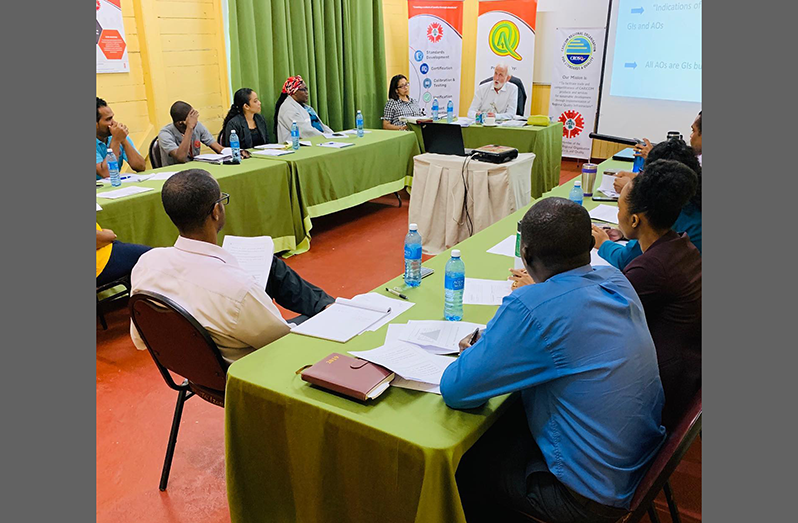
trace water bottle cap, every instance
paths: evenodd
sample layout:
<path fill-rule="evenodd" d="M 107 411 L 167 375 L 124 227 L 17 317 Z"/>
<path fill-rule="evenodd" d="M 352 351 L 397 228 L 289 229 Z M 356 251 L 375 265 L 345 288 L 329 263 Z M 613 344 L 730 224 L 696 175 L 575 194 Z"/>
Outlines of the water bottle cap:
<path fill-rule="evenodd" d="M 459 258 L 460 256 L 460 250 L 458 249 L 453 249 L 451 253 L 451 256 L 454 258 Z"/>
<path fill-rule="evenodd" d="M 292 123 L 296 123 L 296 120 L 292 120 Z"/>
<path fill-rule="evenodd" d="M 574 182 L 574 186 L 577 187 L 581 187 L 581 180 L 577 180 Z"/>
<path fill-rule="evenodd" d="M 410 223 L 412 224 L 409 224 L 409 230 L 412 231 L 417 231 L 418 225 L 414 223 Z"/>

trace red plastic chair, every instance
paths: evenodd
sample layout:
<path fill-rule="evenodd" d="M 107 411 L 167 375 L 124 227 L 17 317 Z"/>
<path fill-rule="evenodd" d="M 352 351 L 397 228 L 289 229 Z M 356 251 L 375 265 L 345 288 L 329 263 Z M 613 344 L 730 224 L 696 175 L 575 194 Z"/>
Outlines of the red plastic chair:
<path fill-rule="evenodd" d="M 187 311 L 170 299 L 157 293 L 139 291 L 131 295 L 128 306 L 132 320 L 163 378 L 167 385 L 178 393 L 177 401 L 159 487 L 162 492 L 166 489 L 183 409 L 184 402 L 195 394 L 213 404 L 224 407 L 224 400 L 227 365 L 209 334 Z M 173 379 L 170 371 L 186 379 L 178 386 Z"/>

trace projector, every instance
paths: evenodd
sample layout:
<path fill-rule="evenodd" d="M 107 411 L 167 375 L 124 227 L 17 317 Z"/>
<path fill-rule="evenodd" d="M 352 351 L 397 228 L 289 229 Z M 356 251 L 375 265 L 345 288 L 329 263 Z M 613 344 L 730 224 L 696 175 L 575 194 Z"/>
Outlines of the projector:
<path fill-rule="evenodd" d="M 481 161 L 498 164 L 510 161 L 518 157 L 518 150 L 510 147 L 497 145 L 487 145 L 474 149 L 472 158 Z"/>

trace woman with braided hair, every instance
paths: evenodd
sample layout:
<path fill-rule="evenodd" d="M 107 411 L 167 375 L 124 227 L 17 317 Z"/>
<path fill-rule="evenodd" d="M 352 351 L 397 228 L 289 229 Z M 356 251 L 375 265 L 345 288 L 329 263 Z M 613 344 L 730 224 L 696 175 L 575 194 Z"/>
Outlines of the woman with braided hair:
<path fill-rule="evenodd" d="M 261 115 L 261 104 L 256 92 L 249 88 L 241 88 L 235 92 L 232 105 L 224 120 L 218 141 L 225 147 L 229 147 L 230 131 L 235 130 L 239 138 L 242 154 L 249 155 L 243 150 L 271 142 L 265 120 Z"/>
<path fill-rule="evenodd" d="M 285 142 L 289 140 L 292 122 L 296 121 L 299 129 L 300 137 L 304 139 L 316 136 L 321 136 L 325 133 L 333 133 L 332 129 L 322 122 L 312 107 L 307 104 L 309 98 L 308 89 L 300 74 L 288 78 L 283 86 L 281 94 L 275 106 L 275 124 L 278 142 Z"/>

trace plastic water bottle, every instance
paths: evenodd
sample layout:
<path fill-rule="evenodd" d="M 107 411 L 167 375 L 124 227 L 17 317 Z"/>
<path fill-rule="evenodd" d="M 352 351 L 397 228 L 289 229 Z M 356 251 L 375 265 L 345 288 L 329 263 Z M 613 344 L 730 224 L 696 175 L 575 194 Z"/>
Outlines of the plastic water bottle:
<path fill-rule="evenodd" d="M 583 203 L 583 193 L 581 184 L 581 180 L 574 181 L 574 185 L 569 194 L 569 199 L 577 204 L 582 205 Z"/>
<path fill-rule="evenodd" d="M 358 138 L 362 138 L 364 135 L 363 125 L 364 125 L 362 113 L 359 109 L 356 115 L 356 124 L 357 134 Z"/>
<path fill-rule="evenodd" d="M 240 143 L 239 138 L 235 130 L 231 130 L 230 137 L 230 145 L 232 153 L 232 159 L 234 163 L 241 163 L 241 156 Z"/>
<path fill-rule="evenodd" d="M 432 109 L 432 117 L 433 121 L 437 121 L 439 118 L 439 104 L 437 98 L 435 98 L 434 100 L 433 98 Z"/>
<path fill-rule="evenodd" d="M 447 321 L 458 321 L 462 320 L 463 314 L 463 298 L 465 274 L 465 267 L 463 262 L 460 258 L 460 251 L 457 249 L 453 249 L 450 258 L 445 267 L 445 299 L 444 316 Z"/>
<path fill-rule="evenodd" d="M 450 99 L 447 104 L 447 123 L 452 123 L 454 119 L 454 114 L 453 103 Z"/>
<path fill-rule="evenodd" d="M 635 173 L 639 173 L 642 169 L 645 163 L 645 159 L 641 156 L 635 156 L 634 158 L 633 167 L 632 171 Z"/>
<path fill-rule="evenodd" d="M 422 239 L 420 235 L 417 231 L 417 224 L 411 223 L 409 226 L 409 231 L 406 236 L 404 246 L 405 269 L 404 276 L 405 284 L 411 287 L 418 287 L 421 282 L 422 244 Z"/>
<path fill-rule="evenodd" d="M 291 131 L 292 149 L 295 151 L 299 149 L 301 144 L 299 142 L 300 136 L 296 120 L 292 121 Z"/>
<path fill-rule="evenodd" d="M 122 185 L 119 170 L 119 164 L 115 154 L 114 154 L 113 150 L 109 147 L 107 151 L 107 163 L 112 187 L 118 187 Z"/>

